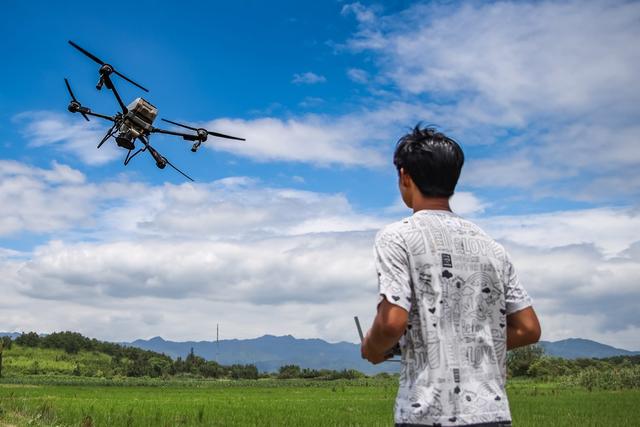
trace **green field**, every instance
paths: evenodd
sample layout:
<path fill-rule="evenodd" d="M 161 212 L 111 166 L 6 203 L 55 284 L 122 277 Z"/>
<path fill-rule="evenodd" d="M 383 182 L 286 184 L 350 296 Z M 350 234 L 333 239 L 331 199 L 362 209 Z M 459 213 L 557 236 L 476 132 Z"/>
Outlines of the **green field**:
<path fill-rule="evenodd" d="M 338 426 L 344 425 L 381 426 L 392 425 L 392 409 L 396 388 L 396 380 L 369 380 L 351 381 L 260 380 L 256 381 L 171 381 L 162 385 L 162 381 L 149 382 L 155 385 L 98 385 L 97 381 L 88 385 L 0 383 L 0 425 L 19 426 L 225 426 L 233 425 Z M 640 426 L 640 390 L 612 391 L 589 391 L 579 388 L 540 383 L 514 382 L 508 387 L 515 426 Z"/>

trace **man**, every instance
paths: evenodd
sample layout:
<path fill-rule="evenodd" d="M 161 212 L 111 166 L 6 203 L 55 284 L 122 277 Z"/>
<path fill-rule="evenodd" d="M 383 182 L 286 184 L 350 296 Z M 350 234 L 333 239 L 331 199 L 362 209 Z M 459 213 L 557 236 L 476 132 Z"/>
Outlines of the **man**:
<path fill-rule="evenodd" d="M 456 142 L 432 128 L 419 126 L 399 140 L 394 155 L 394 163 L 399 173 L 399 187 L 404 203 L 414 211 L 413 216 L 387 226 L 378 233 L 374 248 L 379 287 L 379 300 L 376 317 L 362 344 L 362 356 L 374 364 L 382 362 L 391 356 L 391 349 L 398 343 L 402 354 L 400 384 L 395 405 L 395 421 L 397 426 L 427 425 L 432 426 L 511 426 L 511 418 L 506 391 L 506 350 L 537 342 L 540 336 L 540 327 L 529 296 L 520 284 L 509 256 L 504 248 L 473 223 L 458 216 L 451 211 L 448 201 L 454 192 L 464 160 L 463 152 Z"/>

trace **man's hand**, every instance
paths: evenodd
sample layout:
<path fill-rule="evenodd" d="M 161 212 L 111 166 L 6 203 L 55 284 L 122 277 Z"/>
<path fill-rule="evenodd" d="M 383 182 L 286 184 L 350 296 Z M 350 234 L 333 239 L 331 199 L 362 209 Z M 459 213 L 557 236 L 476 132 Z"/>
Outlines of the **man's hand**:
<path fill-rule="evenodd" d="M 393 357 L 392 348 L 396 345 L 406 329 L 408 320 L 408 313 L 405 309 L 390 303 L 385 299 L 379 304 L 377 314 L 372 327 L 368 332 L 361 346 L 361 356 L 375 365 Z"/>
<path fill-rule="evenodd" d="M 376 353 L 369 348 L 371 347 L 367 345 L 370 338 L 370 334 L 368 333 L 364 340 L 361 346 L 361 354 L 362 358 L 367 360 L 371 363 L 375 365 L 381 363 L 390 358 L 394 356 L 391 352 Z"/>

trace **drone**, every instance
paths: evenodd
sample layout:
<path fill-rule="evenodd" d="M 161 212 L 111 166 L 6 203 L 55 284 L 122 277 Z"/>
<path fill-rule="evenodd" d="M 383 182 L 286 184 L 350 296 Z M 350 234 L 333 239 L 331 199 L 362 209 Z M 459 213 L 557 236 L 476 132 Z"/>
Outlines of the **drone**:
<path fill-rule="evenodd" d="M 111 65 L 105 62 L 72 41 L 68 41 L 70 45 L 100 65 L 99 72 L 99 80 L 95 88 L 100 91 L 104 87 L 112 91 L 119 105 L 121 111 L 112 116 L 96 113 L 81 104 L 76 98 L 66 77 L 64 80 L 71 99 L 67 109 L 73 113 L 79 113 L 89 122 L 89 116 L 97 117 L 114 123 L 96 147 L 99 148 L 113 136 L 117 146 L 128 151 L 124 160 L 125 167 L 139 153 L 147 151 L 154 160 L 158 168 L 163 169 L 168 165 L 193 182 L 193 179 L 174 165 L 149 144 L 149 140 L 152 133 L 156 133 L 179 136 L 185 140 L 194 142 L 190 150 L 195 153 L 201 145 L 210 136 L 242 141 L 246 139 L 207 130 L 203 128 L 196 128 L 162 118 L 162 121 L 190 130 L 196 133 L 185 133 L 162 129 L 152 126 L 159 110 L 148 101 L 141 97 L 137 98 L 128 105 L 125 105 L 114 85 L 111 75 L 114 74 L 146 92 L 150 92 L 146 88 L 130 79 L 118 71 Z M 139 140 L 142 146 L 136 150 L 135 140 Z"/>

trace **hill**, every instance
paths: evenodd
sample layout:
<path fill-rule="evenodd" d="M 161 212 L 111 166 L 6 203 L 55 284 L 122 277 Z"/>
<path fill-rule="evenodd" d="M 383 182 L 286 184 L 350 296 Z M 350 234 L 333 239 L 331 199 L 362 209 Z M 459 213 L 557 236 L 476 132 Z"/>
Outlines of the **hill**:
<path fill-rule="evenodd" d="M 605 358 L 617 356 L 627 356 L 640 355 L 640 351 L 631 351 L 617 348 L 590 340 L 578 338 L 571 338 L 554 342 L 541 341 L 540 345 L 545 350 L 545 354 L 552 356 L 560 357 L 568 359 L 585 358 Z"/>
<path fill-rule="evenodd" d="M 196 341 L 176 342 L 157 337 L 146 340 L 141 339 L 121 344 L 125 346 L 151 351 L 169 356 L 174 360 L 181 356 L 184 360 L 193 348 L 194 354 L 210 361 L 214 361 L 222 365 L 245 364 L 254 364 L 262 372 L 276 372 L 281 366 L 294 364 L 303 368 L 340 370 L 345 369 L 355 369 L 368 374 L 374 374 L 380 372 L 396 372 L 399 368 L 398 364 L 389 363 L 373 366 L 360 358 L 359 345 L 346 342 L 330 343 L 320 339 L 298 339 L 290 335 L 282 336 L 265 335 L 259 338 L 222 340 L 218 343 L 211 341 Z M 569 359 L 584 358 L 607 358 L 611 357 L 640 355 L 640 351 L 633 351 L 617 348 L 590 340 L 577 338 L 572 338 L 553 342 L 541 340 L 540 345 L 547 355 Z M 10 336 L 15 339 L 20 333 L 0 333 L 0 336 Z"/>
<path fill-rule="evenodd" d="M 208 360 L 215 360 L 221 364 L 244 363 L 255 363 L 259 370 L 271 372 L 286 364 L 296 364 L 302 367 L 314 369 L 326 368 L 331 369 L 355 369 L 369 374 L 384 371 L 393 372 L 399 368 L 394 364 L 388 363 L 377 366 L 373 366 L 360 358 L 359 345 L 345 342 L 330 343 L 320 339 L 297 339 L 290 335 L 284 336 L 266 335 L 258 338 L 242 340 L 221 340 L 218 347 L 215 342 L 201 341 L 173 342 L 157 337 L 147 340 L 139 340 L 124 344 L 167 354 L 173 357 L 184 356 L 193 348 L 194 353 Z M 540 344 L 548 355 L 570 359 L 581 358 L 602 358 L 620 356 L 640 355 L 640 353 L 617 348 L 586 339 L 573 338 L 554 342 L 541 341 Z"/>
<path fill-rule="evenodd" d="M 399 370 L 398 364 L 392 363 L 386 363 L 376 366 L 370 364 L 361 358 L 359 345 L 347 342 L 329 343 L 320 339 L 297 339 L 290 335 L 282 336 L 265 335 L 258 338 L 241 340 L 235 339 L 216 342 L 202 341 L 173 342 L 165 340 L 160 337 L 155 337 L 149 340 L 139 340 L 122 344 L 166 354 L 174 358 L 179 357 L 184 357 L 193 349 L 195 354 L 209 360 L 214 360 L 223 365 L 253 363 L 261 372 L 274 372 L 284 365 L 297 365 L 303 368 L 314 369 L 330 369 L 334 370 L 353 369 L 369 374 L 373 374 L 381 372 L 395 372 Z"/>

